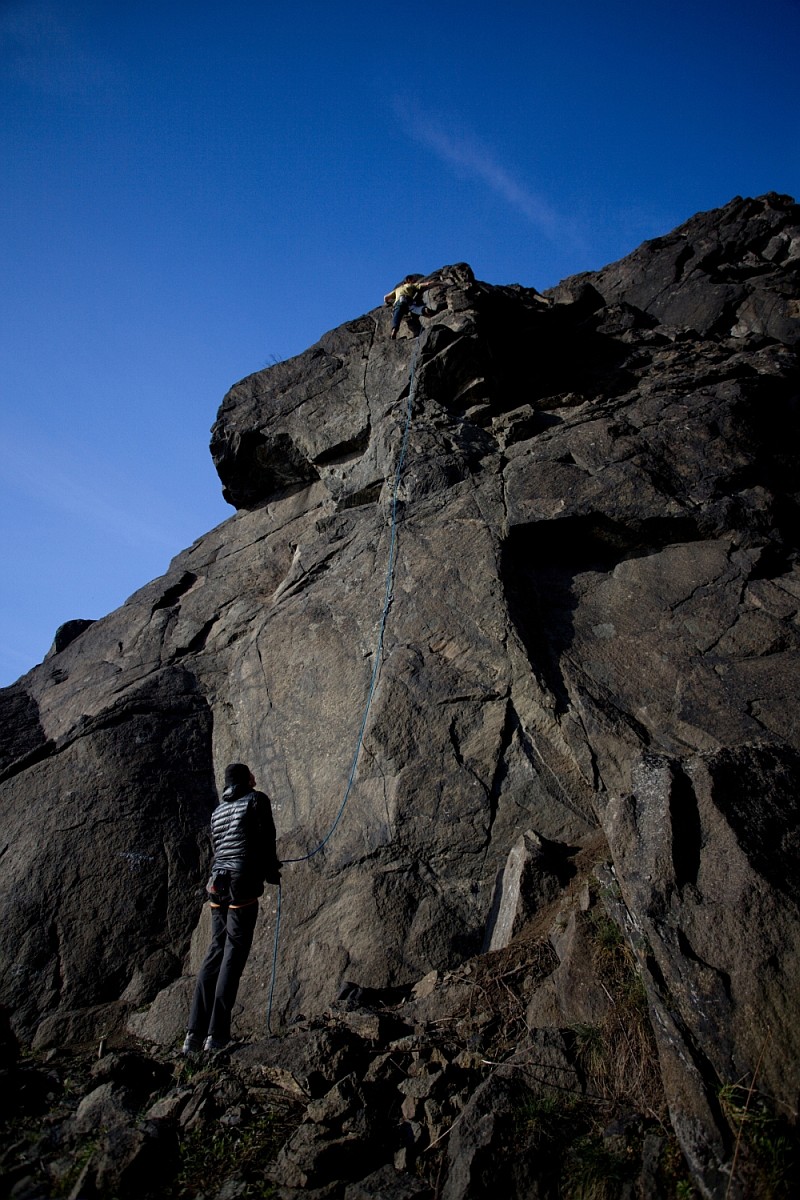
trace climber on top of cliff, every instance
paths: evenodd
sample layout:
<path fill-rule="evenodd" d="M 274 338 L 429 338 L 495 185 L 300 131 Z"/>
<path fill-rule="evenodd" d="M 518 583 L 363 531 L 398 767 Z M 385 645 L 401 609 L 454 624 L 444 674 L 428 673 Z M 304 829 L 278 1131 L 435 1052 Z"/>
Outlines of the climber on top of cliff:
<path fill-rule="evenodd" d="M 391 339 L 396 339 L 401 320 L 405 317 L 413 336 L 417 337 L 421 330 L 419 317 L 433 315 L 431 310 L 424 305 L 424 293 L 433 281 L 418 274 L 412 274 L 407 276 L 392 290 L 384 296 L 384 305 L 392 306 Z"/>
<path fill-rule="evenodd" d="M 255 780 L 249 768 L 240 762 L 226 767 L 222 799 L 211 815 L 211 832 L 214 857 L 207 889 L 211 910 L 211 942 L 197 979 L 183 1051 L 184 1055 L 223 1049 L 230 1039 L 231 1016 L 241 976 L 249 954 L 258 912 L 258 898 L 263 894 L 265 882 L 278 885 L 280 881 L 280 867 L 276 847 L 276 834 L 269 797 L 255 789 Z"/>

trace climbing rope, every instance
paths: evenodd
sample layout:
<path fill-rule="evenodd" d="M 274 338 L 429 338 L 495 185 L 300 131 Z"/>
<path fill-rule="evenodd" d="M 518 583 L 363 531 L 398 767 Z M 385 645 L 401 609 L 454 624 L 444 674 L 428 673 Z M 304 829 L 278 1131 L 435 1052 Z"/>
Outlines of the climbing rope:
<path fill-rule="evenodd" d="M 282 885 L 279 881 L 277 892 L 277 899 L 275 929 L 270 988 L 267 1013 L 267 1025 L 268 1033 L 272 1034 L 271 1020 L 274 992 L 280 928 L 282 897 Z"/>
<path fill-rule="evenodd" d="M 397 547 L 398 504 L 399 490 L 410 433 L 415 387 L 415 375 L 419 344 L 418 340 L 415 344 L 409 371 L 409 386 L 404 429 L 395 472 L 391 509 L 391 529 L 384 598 L 379 624 L 373 666 L 365 705 L 343 799 L 331 827 L 316 847 L 303 856 L 283 860 L 283 865 L 308 861 L 323 849 L 336 829 L 342 817 L 353 787 L 358 763 L 363 744 L 373 697 L 376 689 L 382 657 L 385 631 L 392 598 Z M 274 944 L 270 988 L 267 1015 L 267 1029 L 271 1033 L 271 1020 L 279 942 L 282 898 L 282 885 L 278 883 Z"/>

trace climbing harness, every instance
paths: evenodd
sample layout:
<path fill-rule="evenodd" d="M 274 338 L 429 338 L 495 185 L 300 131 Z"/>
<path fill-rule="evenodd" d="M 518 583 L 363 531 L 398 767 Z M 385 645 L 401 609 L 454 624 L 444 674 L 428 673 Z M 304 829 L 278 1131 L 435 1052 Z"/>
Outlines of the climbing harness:
<path fill-rule="evenodd" d="M 330 829 L 315 848 L 305 855 L 283 860 L 283 865 L 308 861 L 323 849 L 336 829 L 342 817 L 353 787 L 358 763 L 365 735 L 370 710 L 378 679 L 383 650 L 385 631 L 392 598 L 397 548 L 398 501 L 400 485 L 410 432 L 415 388 L 415 377 L 419 343 L 416 341 L 409 370 L 409 386 L 404 429 L 394 477 L 391 511 L 391 529 L 384 598 L 379 624 L 372 672 L 349 775 L 341 804 Z M 267 1013 L 267 1030 L 271 1033 L 271 1020 L 279 942 L 282 899 L 282 886 L 279 882 L 278 887 L 271 979 Z"/>

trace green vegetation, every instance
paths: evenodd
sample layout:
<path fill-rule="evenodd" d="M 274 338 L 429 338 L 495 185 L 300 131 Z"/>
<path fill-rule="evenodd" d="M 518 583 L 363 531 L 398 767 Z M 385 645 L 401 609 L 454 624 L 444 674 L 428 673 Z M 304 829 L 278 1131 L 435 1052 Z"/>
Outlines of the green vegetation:
<path fill-rule="evenodd" d="M 69 1169 L 53 1185 L 53 1195 L 57 1197 L 64 1197 L 70 1195 L 84 1168 L 98 1148 L 98 1141 L 93 1138 L 80 1146 L 73 1154 Z"/>
<path fill-rule="evenodd" d="M 783 1200 L 797 1194 L 798 1178 L 797 1143 L 786 1121 L 772 1114 L 766 1097 L 742 1083 L 724 1085 L 719 1092 L 720 1105 L 737 1137 L 737 1154 L 734 1164 L 733 1178 L 747 1187 L 750 1193 L 764 1200 Z"/>
<path fill-rule="evenodd" d="M 607 1055 L 606 1039 L 603 1030 L 600 1026 L 583 1023 L 578 1023 L 571 1028 L 575 1041 L 575 1052 L 578 1063 L 588 1075 L 597 1075 L 603 1071 Z"/>
<path fill-rule="evenodd" d="M 573 1028 L 577 1057 L 587 1077 L 587 1090 L 611 1102 L 665 1119 L 664 1105 L 657 1051 L 649 1019 L 647 997 L 636 959 L 620 927 L 598 904 L 590 910 L 589 921 L 594 969 L 609 1003 L 605 1015 L 596 1026 L 578 1025 Z"/>
<path fill-rule="evenodd" d="M 275 1195 L 275 1189 L 263 1176 L 263 1167 L 275 1157 L 285 1137 L 285 1128 L 282 1114 L 269 1113 L 242 1127 L 228 1127 L 219 1125 L 212 1131 L 205 1127 L 194 1128 L 182 1137 L 180 1147 L 181 1164 L 176 1180 L 173 1194 L 178 1197 L 189 1197 L 208 1192 L 213 1194 L 234 1174 L 248 1183 L 250 1196 L 255 1200 L 267 1200 Z"/>
<path fill-rule="evenodd" d="M 609 1135 L 606 1124 L 610 1114 L 607 1105 L 598 1105 L 591 1097 L 567 1093 L 538 1096 L 520 1088 L 514 1111 L 513 1150 L 515 1154 L 533 1155 L 558 1191 L 561 1200 L 615 1200 L 636 1177 L 641 1168 L 642 1147 L 645 1132 L 652 1131 L 662 1140 L 657 1175 L 661 1195 L 679 1200 L 696 1200 L 697 1194 L 691 1181 L 685 1177 L 686 1165 L 674 1134 L 654 1121 L 634 1122 L 627 1131 Z"/>
<path fill-rule="evenodd" d="M 616 1200 L 623 1184 L 635 1177 L 638 1166 L 638 1159 L 632 1147 L 621 1150 L 610 1147 L 601 1137 L 589 1135 L 581 1138 L 572 1145 L 566 1159 L 562 1189 L 565 1200 Z"/>
<path fill-rule="evenodd" d="M 569 1132 L 580 1118 L 584 1106 L 581 1096 L 570 1094 L 563 1096 L 548 1095 L 537 1096 L 526 1090 L 520 1090 L 514 1112 L 515 1137 L 518 1143 L 530 1148 L 540 1150 L 549 1146 L 553 1147 L 566 1140 Z"/>
<path fill-rule="evenodd" d="M 647 995 L 636 955 L 625 934 L 603 905 L 603 894 L 595 890 L 590 910 L 580 917 L 592 959 L 586 981 L 595 997 L 596 1021 L 578 1021 L 570 1028 L 571 1043 L 569 1056 L 579 1069 L 580 1091 L 530 1092 L 521 1081 L 514 1097 L 509 1144 L 509 1160 L 535 1158 L 539 1177 L 564 1200 L 612 1200 L 624 1193 L 641 1172 L 643 1147 L 648 1136 L 657 1139 L 648 1152 L 658 1160 L 650 1165 L 663 1196 L 692 1200 L 696 1195 L 676 1138 L 668 1123 L 657 1050 L 650 1022 Z M 526 994 L 517 966 L 496 956 L 490 962 L 494 976 L 479 979 L 487 1009 L 503 1016 L 497 1027 L 488 1027 L 491 1057 L 501 1059 L 518 1042 Z M 541 978 L 553 964 L 545 958 L 537 959 L 529 952 L 528 962 L 538 967 L 534 978 Z"/>
<path fill-rule="evenodd" d="M 697 1200 L 697 1192 L 691 1180 L 685 1176 L 686 1164 L 676 1138 L 674 1134 L 670 1134 L 668 1138 L 661 1156 L 659 1176 L 662 1182 L 665 1195 L 673 1194 L 676 1200 Z"/>
<path fill-rule="evenodd" d="M 599 1006 L 597 1022 L 580 1022 L 571 1027 L 572 1051 L 582 1076 L 583 1094 L 520 1100 L 517 1118 L 517 1138 L 525 1138 L 530 1149 L 553 1157 L 553 1172 L 564 1200 L 613 1200 L 636 1177 L 641 1165 L 642 1144 L 648 1131 L 663 1140 L 657 1172 L 665 1195 L 673 1195 L 676 1200 L 689 1200 L 697 1194 L 686 1176 L 686 1165 L 667 1120 L 657 1052 L 649 1017 L 647 995 L 635 955 L 625 935 L 595 896 L 595 902 L 585 917 L 595 977 L 608 1004 Z M 620 1132 L 609 1135 L 609 1130 L 616 1122 Z M 631 1113 L 643 1114 L 629 1123 Z"/>

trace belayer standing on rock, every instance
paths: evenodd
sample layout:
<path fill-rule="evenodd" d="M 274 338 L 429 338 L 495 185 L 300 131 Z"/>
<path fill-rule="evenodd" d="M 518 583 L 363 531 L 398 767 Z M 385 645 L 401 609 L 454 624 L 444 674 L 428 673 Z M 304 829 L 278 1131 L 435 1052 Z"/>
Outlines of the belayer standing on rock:
<path fill-rule="evenodd" d="M 280 884 L 280 867 L 276 847 L 276 834 L 269 797 L 255 789 L 255 780 L 249 768 L 241 763 L 233 763 L 225 769 L 225 785 L 220 803 L 211 816 L 211 832 L 214 857 L 208 885 L 212 922 L 211 942 L 197 979 L 183 1051 L 187 1055 L 203 1049 L 210 1051 L 224 1049 L 230 1038 L 231 1017 L 241 976 L 250 951 L 258 912 L 258 899 L 264 892 L 264 883 Z"/>
<path fill-rule="evenodd" d="M 421 329 L 418 317 L 434 315 L 424 304 L 424 291 L 432 284 L 431 280 L 417 274 L 408 276 L 391 291 L 384 296 L 384 304 L 392 307 L 391 334 L 392 340 L 396 339 L 401 320 L 406 317 L 413 336 L 417 336 Z"/>

